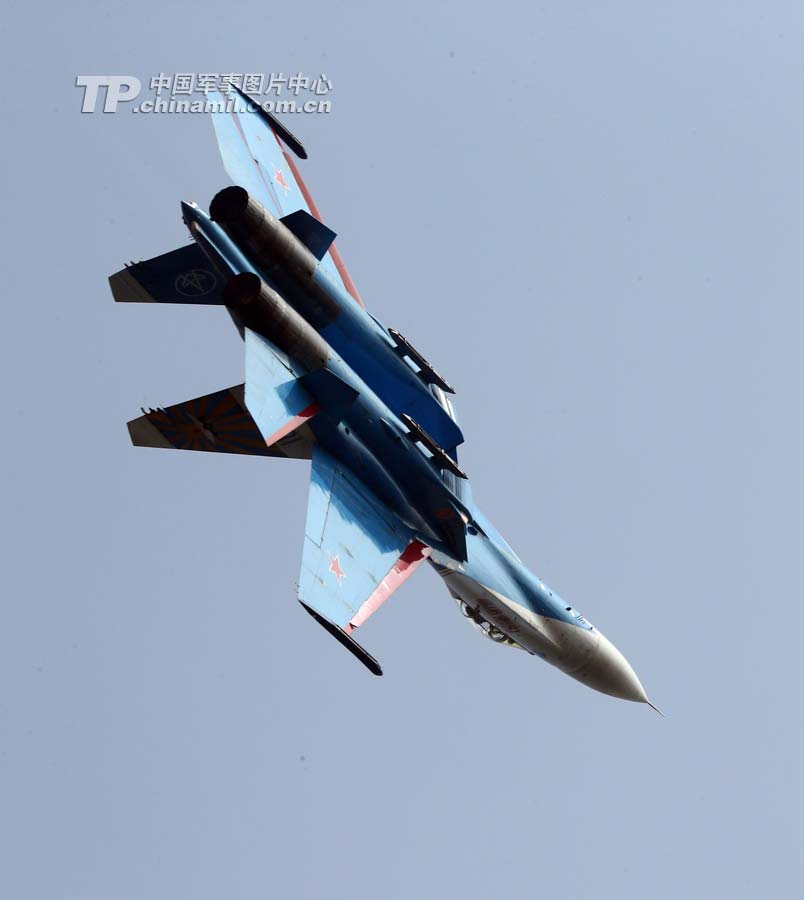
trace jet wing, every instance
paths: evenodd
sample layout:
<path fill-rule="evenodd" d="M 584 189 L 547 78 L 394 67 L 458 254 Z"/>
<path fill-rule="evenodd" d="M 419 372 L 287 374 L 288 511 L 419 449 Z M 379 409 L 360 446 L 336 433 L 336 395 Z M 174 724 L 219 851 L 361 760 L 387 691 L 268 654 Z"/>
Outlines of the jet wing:
<path fill-rule="evenodd" d="M 413 532 L 406 526 L 344 466 L 318 445 L 313 448 L 311 478 L 302 564 L 298 592 L 300 601 L 307 611 L 367 666 L 375 674 L 383 674 L 377 662 L 353 640 L 352 634 L 421 564 L 430 555 L 430 549 L 417 540 Z"/>
<path fill-rule="evenodd" d="M 244 395 L 245 385 L 241 384 L 223 390 L 164 408 L 143 411 L 143 415 L 129 422 L 128 427 L 132 443 L 136 446 L 306 459 L 311 458 L 313 438 L 308 429 L 298 428 L 268 446 L 246 405 Z"/>
<path fill-rule="evenodd" d="M 299 172 L 291 154 L 283 146 L 275 126 L 260 108 L 249 111 L 249 105 L 256 107 L 258 103 L 237 92 L 224 99 L 219 93 L 212 92 L 209 97 L 221 105 L 221 111 L 212 112 L 212 119 L 225 169 L 234 183 L 242 186 L 280 219 L 302 209 L 323 224 L 323 219 Z M 321 267 L 335 282 L 339 282 L 360 306 L 364 304 L 335 245 L 331 244 L 321 260 Z M 227 103 L 232 111 L 223 111 Z M 293 141 L 298 151 L 301 147 Z"/>

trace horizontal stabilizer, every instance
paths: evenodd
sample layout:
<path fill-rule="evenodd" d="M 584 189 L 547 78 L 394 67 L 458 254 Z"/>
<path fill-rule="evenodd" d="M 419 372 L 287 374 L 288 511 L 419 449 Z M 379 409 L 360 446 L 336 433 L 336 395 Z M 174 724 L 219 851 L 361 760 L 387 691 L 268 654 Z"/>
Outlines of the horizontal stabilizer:
<path fill-rule="evenodd" d="M 243 384 L 165 408 L 143 411 L 143 415 L 129 422 L 128 429 L 133 445 L 138 446 L 304 459 L 311 458 L 313 438 L 307 429 L 297 430 L 269 448 L 246 407 Z"/>
<path fill-rule="evenodd" d="M 280 218 L 283 223 L 313 254 L 320 261 L 325 256 L 337 235 L 330 229 L 305 210 L 301 209 Z"/>
<path fill-rule="evenodd" d="M 222 293 L 224 284 L 199 246 L 194 243 L 148 260 L 129 264 L 122 270 L 110 276 L 109 281 L 114 299 L 118 302 L 144 302 L 223 305 Z"/>

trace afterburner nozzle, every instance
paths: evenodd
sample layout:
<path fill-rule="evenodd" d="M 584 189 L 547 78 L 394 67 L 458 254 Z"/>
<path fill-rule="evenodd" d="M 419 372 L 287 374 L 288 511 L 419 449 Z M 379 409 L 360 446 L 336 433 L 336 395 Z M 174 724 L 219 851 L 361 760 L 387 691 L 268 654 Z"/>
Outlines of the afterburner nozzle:
<path fill-rule="evenodd" d="M 330 346 L 323 337 L 281 296 L 254 273 L 240 273 L 228 281 L 223 292 L 224 302 L 246 327 L 266 338 L 310 372 L 324 367 L 330 355 Z"/>

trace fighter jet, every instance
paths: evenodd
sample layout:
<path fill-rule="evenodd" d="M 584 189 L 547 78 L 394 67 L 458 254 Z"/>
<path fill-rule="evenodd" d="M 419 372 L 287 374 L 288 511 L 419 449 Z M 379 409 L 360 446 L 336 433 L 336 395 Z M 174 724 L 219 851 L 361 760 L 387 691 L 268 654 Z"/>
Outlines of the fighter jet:
<path fill-rule="evenodd" d="M 454 389 L 407 338 L 369 313 L 299 172 L 296 159 L 308 156 L 298 139 L 271 114 L 240 90 L 220 102 L 212 119 L 226 171 L 234 183 L 214 195 L 207 213 L 193 203 L 181 203 L 182 216 L 193 242 L 155 258 L 129 265 L 109 278 L 115 301 L 219 305 L 227 309 L 245 345 L 245 382 L 166 408 L 150 409 L 127 424 L 134 445 L 312 461 L 298 598 L 304 609 L 375 675 L 383 674 L 378 661 L 356 641 L 356 632 L 425 561 L 435 569 L 465 617 L 491 641 L 538 657 L 591 688 L 614 697 L 649 704 L 642 685 L 626 659 L 599 630 L 528 569 L 474 502 L 470 481 L 458 461 L 457 449 L 464 439 L 450 398 Z"/>

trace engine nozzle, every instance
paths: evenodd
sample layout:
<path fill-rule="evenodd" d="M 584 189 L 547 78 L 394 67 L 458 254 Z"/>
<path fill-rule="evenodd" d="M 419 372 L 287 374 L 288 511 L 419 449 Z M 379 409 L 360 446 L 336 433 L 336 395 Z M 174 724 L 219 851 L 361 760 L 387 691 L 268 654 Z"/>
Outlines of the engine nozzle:
<path fill-rule="evenodd" d="M 309 371 L 314 371 L 325 366 L 330 355 L 330 347 L 324 338 L 275 291 L 271 288 L 255 273 L 241 273 L 233 277 L 225 286 L 223 296 L 226 306 L 235 314 L 242 324 L 266 338 Z"/>
<path fill-rule="evenodd" d="M 231 186 L 217 192 L 210 205 L 210 215 L 224 230 L 255 267 L 293 299 L 294 306 L 303 310 L 305 318 L 318 330 L 333 322 L 341 312 L 338 304 L 317 282 L 315 276 L 320 262 L 307 246 L 279 219 L 271 213 L 241 186 Z"/>

